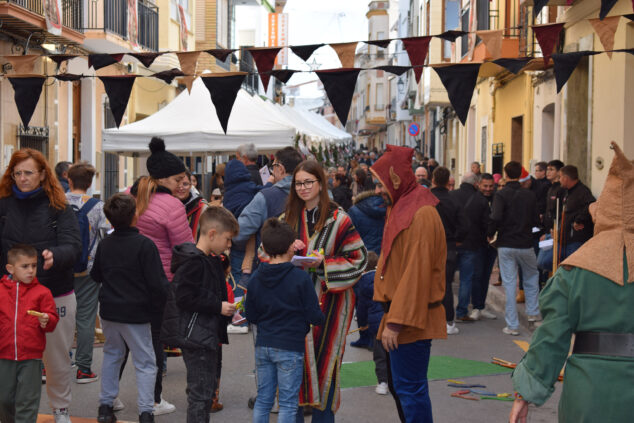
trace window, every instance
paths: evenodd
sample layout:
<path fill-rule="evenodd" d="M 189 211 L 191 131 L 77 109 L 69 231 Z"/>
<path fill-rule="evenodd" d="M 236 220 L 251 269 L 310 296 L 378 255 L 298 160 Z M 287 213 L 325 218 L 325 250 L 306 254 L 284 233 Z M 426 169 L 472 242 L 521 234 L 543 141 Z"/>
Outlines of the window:
<path fill-rule="evenodd" d="M 444 12 L 445 18 L 444 27 L 443 31 L 458 30 L 461 24 L 460 19 L 460 5 L 459 0 L 445 0 L 445 8 Z M 452 43 L 448 41 L 444 40 L 443 43 L 443 60 L 450 60 L 452 51 Z"/>
<path fill-rule="evenodd" d="M 376 86 L 376 110 L 384 110 L 384 84 L 382 83 L 377 83 Z"/>
<path fill-rule="evenodd" d="M 371 86 L 369 83 L 367 86 L 367 89 L 365 97 L 365 102 L 366 110 L 369 110 L 370 101 L 371 93 Z"/>
<path fill-rule="evenodd" d="M 192 29 L 191 19 L 190 0 L 171 0 L 170 5 L 170 17 L 177 22 L 180 22 L 180 16 L 178 8 L 180 4 L 183 8 L 185 13 L 185 17 L 188 30 Z"/>
<path fill-rule="evenodd" d="M 48 160 L 49 131 L 49 127 L 42 127 L 30 126 L 26 128 L 21 124 L 19 124 L 17 133 L 18 137 L 18 148 L 30 148 L 41 152 Z"/>
<path fill-rule="evenodd" d="M 469 15 L 471 9 L 467 8 L 462 11 L 461 20 L 461 27 L 462 31 L 469 32 Z M 461 38 L 461 56 L 464 57 L 468 53 L 469 49 L 469 35 L 463 35 Z"/>
<path fill-rule="evenodd" d="M 477 20 L 477 30 L 489 30 L 489 0 L 477 0 L 476 8 Z"/>

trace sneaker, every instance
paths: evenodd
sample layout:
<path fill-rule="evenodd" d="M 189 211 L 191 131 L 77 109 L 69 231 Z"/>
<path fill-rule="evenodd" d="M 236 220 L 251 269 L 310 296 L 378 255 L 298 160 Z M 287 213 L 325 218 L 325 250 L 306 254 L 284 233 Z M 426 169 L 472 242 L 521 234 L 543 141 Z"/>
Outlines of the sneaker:
<path fill-rule="evenodd" d="M 467 315 L 464 316 L 460 317 L 457 317 L 455 321 L 459 323 L 462 323 L 472 322 L 476 321 L 469 316 Z"/>
<path fill-rule="evenodd" d="M 98 407 L 98 412 L 97 423 L 116 423 L 116 417 L 114 413 L 113 407 L 103 404 Z"/>
<path fill-rule="evenodd" d="M 480 311 L 480 317 L 483 318 L 494 320 L 497 319 L 497 316 L 493 313 L 489 311 L 486 308 L 478 311 Z"/>
<path fill-rule="evenodd" d="M 46 370 L 44 367 L 42 370 L 42 375 L 41 379 L 43 384 L 47 383 L 46 382 Z"/>
<path fill-rule="evenodd" d="M 148 412 L 144 412 L 139 415 L 139 422 L 142 423 L 153 423 L 155 422 L 153 413 Z"/>
<path fill-rule="evenodd" d="M 248 326 L 236 326 L 230 323 L 227 327 L 227 333 L 230 334 L 248 334 L 249 332 Z"/>
<path fill-rule="evenodd" d="M 119 411 L 125 408 L 125 404 L 117 397 L 113 402 L 113 410 L 115 411 Z"/>
<path fill-rule="evenodd" d="M 528 315 L 527 318 L 528 322 L 538 322 L 542 320 L 541 316 L 539 315 Z"/>
<path fill-rule="evenodd" d="M 476 321 L 480 319 L 481 315 L 481 310 L 477 309 L 473 309 L 469 315 L 469 318 Z"/>
<path fill-rule="evenodd" d="M 450 335 L 454 335 L 459 333 L 459 329 L 456 327 L 455 323 L 451 322 L 451 324 L 447 323 L 446 328 L 447 326 L 447 334 Z"/>
<path fill-rule="evenodd" d="M 502 330 L 503 333 L 514 336 L 518 336 L 519 334 L 519 330 L 515 329 L 507 328 L 509 327 L 504 327 Z"/>
<path fill-rule="evenodd" d="M 388 395 L 389 393 L 389 388 L 387 383 L 385 382 L 381 382 L 376 386 L 375 391 L 376 393 L 380 395 Z"/>
<path fill-rule="evenodd" d="M 69 412 L 67 408 L 63 408 L 59 409 L 55 409 L 53 410 L 54 422 L 57 423 L 71 423 L 70 417 L 69 416 Z M 116 420 L 111 421 L 114 423 L 115 421 Z"/>
<path fill-rule="evenodd" d="M 161 398 L 161 402 L 157 404 L 154 405 L 154 415 L 159 415 L 168 414 L 176 411 L 176 407 L 172 404 L 166 401 L 165 399 Z"/>
<path fill-rule="evenodd" d="M 90 371 L 86 373 L 79 369 L 77 370 L 76 379 L 76 383 L 80 384 L 84 384 L 94 382 L 98 380 L 100 378 L 96 374 Z"/>

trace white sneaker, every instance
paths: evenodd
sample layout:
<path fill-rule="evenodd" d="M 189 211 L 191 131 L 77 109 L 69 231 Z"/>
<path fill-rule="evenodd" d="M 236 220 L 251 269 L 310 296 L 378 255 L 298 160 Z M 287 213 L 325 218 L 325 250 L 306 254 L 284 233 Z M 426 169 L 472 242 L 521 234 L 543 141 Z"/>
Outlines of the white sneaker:
<path fill-rule="evenodd" d="M 161 398 L 161 402 L 159 404 L 155 404 L 154 406 L 153 413 L 155 416 L 158 415 L 168 414 L 176 411 L 176 407 L 172 404 L 165 400 L 166 399 Z"/>
<path fill-rule="evenodd" d="M 514 336 L 518 336 L 519 334 L 519 330 L 515 329 L 507 328 L 509 327 L 505 327 L 502 329 L 503 333 Z"/>
<path fill-rule="evenodd" d="M 527 318 L 528 322 L 538 322 L 542 320 L 540 315 L 528 315 Z"/>
<path fill-rule="evenodd" d="M 115 411 L 119 411 L 125 408 L 125 404 L 117 397 L 113 402 L 113 410 Z"/>
<path fill-rule="evenodd" d="M 489 311 L 486 308 L 478 311 L 480 311 L 480 317 L 493 320 L 497 319 L 497 316 L 493 313 Z"/>
<path fill-rule="evenodd" d="M 451 322 L 451 324 L 447 323 L 447 334 L 450 335 L 454 335 L 459 333 L 459 329 L 456 326 L 454 322 Z"/>
<path fill-rule="evenodd" d="M 230 334 L 248 334 L 249 332 L 248 326 L 236 326 L 230 323 L 227 327 L 227 333 Z"/>
<path fill-rule="evenodd" d="M 60 409 L 54 409 L 53 412 L 54 419 L 55 423 L 71 423 L 70 417 L 69 416 L 69 412 L 67 408 L 64 408 Z"/>
<path fill-rule="evenodd" d="M 479 320 L 481 316 L 481 310 L 477 309 L 473 309 L 469 315 L 470 318 L 474 320 Z"/>
<path fill-rule="evenodd" d="M 385 382 L 381 382 L 376 386 L 375 391 L 376 393 L 380 395 L 388 395 L 389 393 L 389 388 L 387 383 Z"/>

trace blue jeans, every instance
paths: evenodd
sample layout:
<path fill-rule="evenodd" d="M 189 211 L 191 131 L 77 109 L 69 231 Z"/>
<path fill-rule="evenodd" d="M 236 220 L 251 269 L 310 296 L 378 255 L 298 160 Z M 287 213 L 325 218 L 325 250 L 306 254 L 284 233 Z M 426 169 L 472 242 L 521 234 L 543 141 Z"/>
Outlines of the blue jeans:
<path fill-rule="evenodd" d="M 519 323 L 516 304 L 516 287 L 518 275 L 518 265 L 523 275 L 523 279 L 525 296 L 526 314 L 532 316 L 539 314 L 538 298 L 539 292 L 539 278 L 535 253 L 533 248 L 524 248 L 526 249 L 515 248 L 499 247 L 498 252 L 500 272 L 506 296 L 505 317 L 507 326 L 511 329 L 519 329 Z"/>
<path fill-rule="evenodd" d="M 390 365 L 394 388 L 400 402 L 407 423 L 433 423 L 431 401 L 429 395 L 427 375 L 431 345 L 431 340 L 421 340 L 413 343 L 399 345 L 397 349 L 390 352 Z"/>
<path fill-rule="evenodd" d="M 255 351 L 258 391 L 253 413 L 253 423 L 269 423 L 269 415 L 275 400 L 276 388 L 279 388 L 279 406 L 278 423 L 295 423 L 298 409 L 299 394 L 303 373 L 303 353 L 268 347 L 256 346 Z"/>
<path fill-rule="evenodd" d="M 460 282 L 458 297 L 458 305 L 456 309 L 456 317 L 459 318 L 466 316 L 468 313 L 468 307 L 470 302 L 472 289 L 476 279 L 481 274 L 482 260 L 481 250 L 475 250 L 475 251 L 458 248 L 457 252 L 459 276 Z"/>
<path fill-rule="evenodd" d="M 234 294 L 236 298 L 244 296 L 244 290 L 236 285 L 240 280 L 242 276 L 242 264 L 245 255 L 245 251 L 235 249 L 231 249 L 230 254 L 231 273 L 236 284 L 234 290 Z"/>

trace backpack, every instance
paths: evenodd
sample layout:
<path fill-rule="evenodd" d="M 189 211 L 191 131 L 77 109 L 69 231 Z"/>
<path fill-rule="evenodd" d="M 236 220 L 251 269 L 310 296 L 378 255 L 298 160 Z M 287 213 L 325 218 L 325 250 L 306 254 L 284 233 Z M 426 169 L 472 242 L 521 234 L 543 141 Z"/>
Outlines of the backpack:
<path fill-rule="evenodd" d="M 81 273 L 87 270 L 89 255 L 93 248 L 97 239 L 97 235 L 91 244 L 90 239 L 90 224 L 88 218 L 88 213 L 98 204 L 99 200 L 95 198 L 90 198 L 82 207 L 72 206 L 78 220 L 82 245 L 82 250 L 80 258 L 74 265 L 74 273 Z"/>

